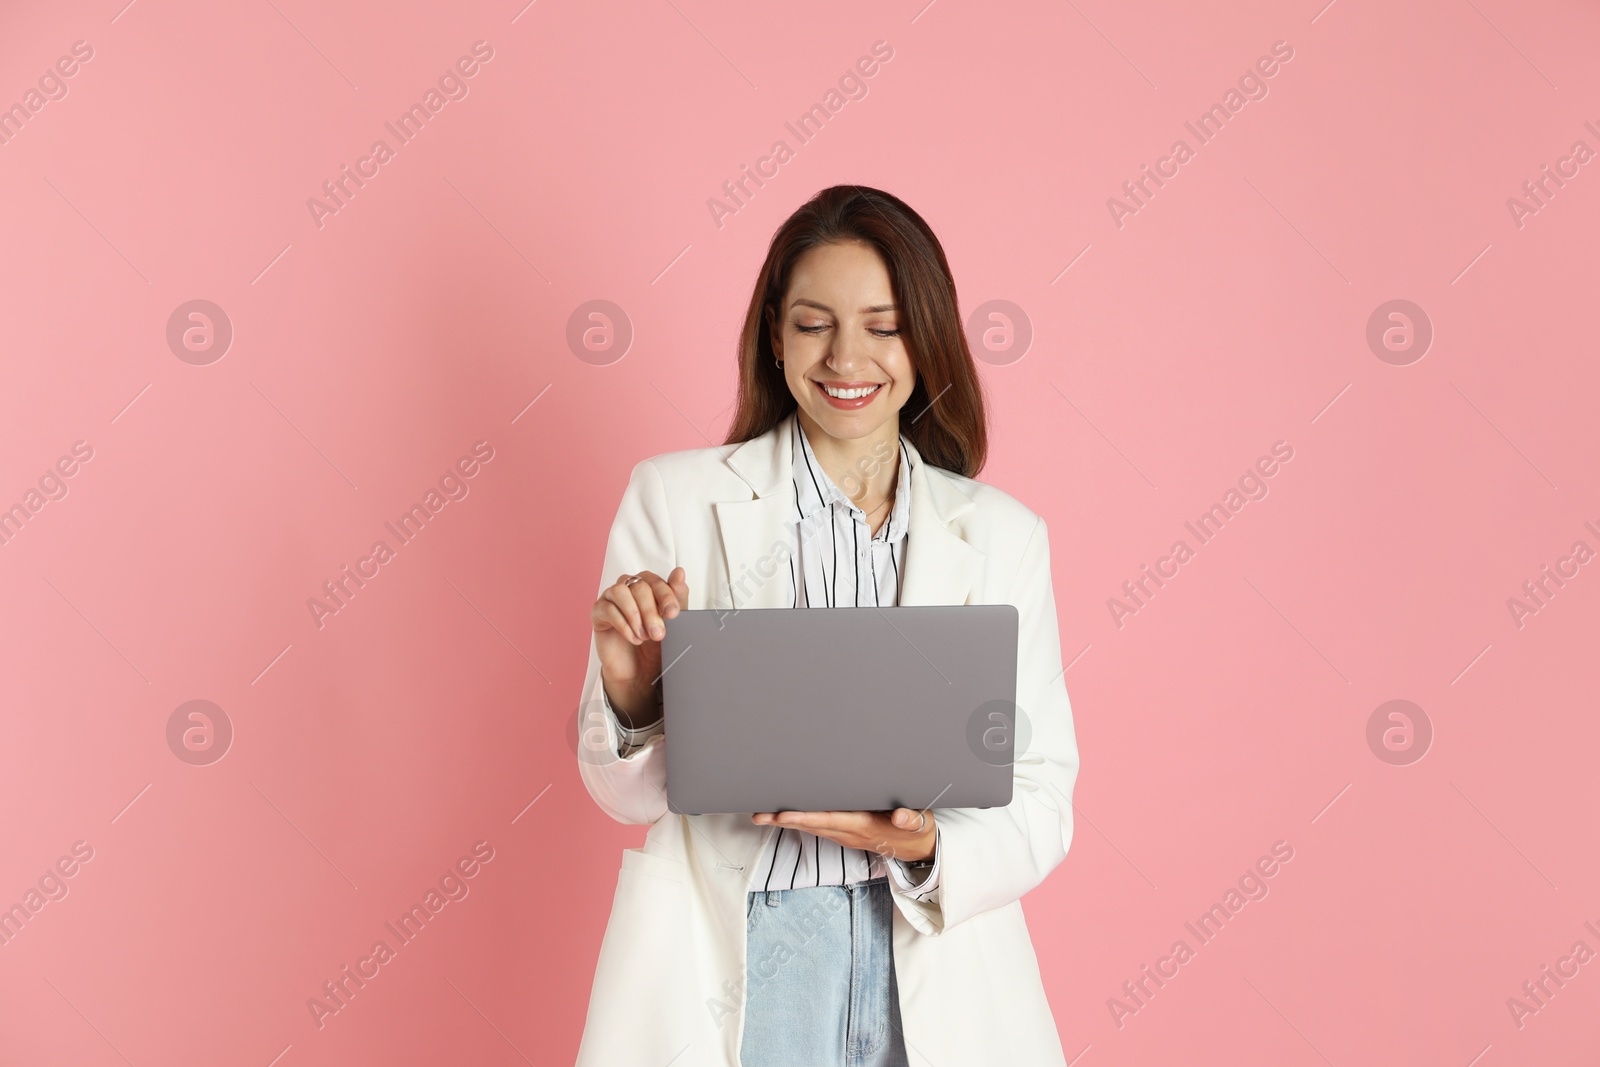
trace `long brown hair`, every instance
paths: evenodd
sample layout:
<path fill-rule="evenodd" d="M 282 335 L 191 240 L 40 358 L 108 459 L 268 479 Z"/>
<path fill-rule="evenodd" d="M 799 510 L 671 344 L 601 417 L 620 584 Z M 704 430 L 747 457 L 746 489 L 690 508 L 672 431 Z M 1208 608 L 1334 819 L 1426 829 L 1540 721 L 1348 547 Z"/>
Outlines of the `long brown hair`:
<path fill-rule="evenodd" d="M 986 417 L 980 382 L 960 319 L 955 286 L 943 248 L 928 224 L 904 202 L 888 193 L 860 185 L 838 185 L 821 190 L 782 224 L 773 237 L 750 301 L 739 340 L 739 390 L 734 416 L 725 444 L 741 443 L 767 432 L 798 406 L 774 357 L 767 320 L 767 308 L 780 323 L 792 269 L 803 254 L 818 245 L 856 241 L 872 246 L 886 263 L 904 340 L 917 378 L 898 427 L 927 463 L 973 478 L 985 464 L 987 449 Z"/>

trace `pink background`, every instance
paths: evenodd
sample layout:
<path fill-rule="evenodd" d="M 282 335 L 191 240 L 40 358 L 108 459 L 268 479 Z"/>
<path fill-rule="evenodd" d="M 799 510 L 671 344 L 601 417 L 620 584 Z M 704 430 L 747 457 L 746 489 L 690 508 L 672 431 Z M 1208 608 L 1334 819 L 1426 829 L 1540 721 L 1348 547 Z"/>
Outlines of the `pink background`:
<path fill-rule="evenodd" d="M 0 149 L 0 507 L 18 503 L 78 440 L 94 453 L 0 550 L 0 905 L 17 903 L 78 840 L 94 854 L 0 951 L 0 1062 L 102 1064 L 568 1063 L 574 1057 L 619 858 L 645 831 L 611 823 L 583 792 L 569 740 L 605 537 L 634 461 L 722 440 L 733 398 L 735 333 L 773 228 L 817 188 L 860 181 L 903 196 L 943 238 L 968 316 L 987 300 L 1010 300 L 1032 325 L 1030 348 L 981 352 L 993 417 L 993 459 L 981 475 L 1046 516 L 1082 766 L 1072 852 L 1024 905 L 1067 1056 L 1083 1066 L 1170 1063 L 1543 1065 L 1593 1062 L 1600 966 L 1593 960 L 1519 1027 L 1506 1001 L 1600 926 L 1594 650 L 1600 582 L 1591 563 L 1519 626 L 1506 601 L 1600 526 L 1594 316 L 1600 163 L 1589 162 L 1520 227 L 1506 202 L 1600 127 L 1600 15 L 1579 2 L 1113 4 L 633 4 L 110 1 L 9 7 L 0 27 L 0 105 L 18 101 L 80 39 L 94 54 Z M 427 928 L 319 1030 L 305 1003 L 478 841 L 494 854 Z M 306 604 L 480 440 L 494 451 L 457 499 L 319 629 Z M 1120 1027 L 1107 1003 L 1154 962 L 1278 840 L 1295 850 L 1268 888 Z M 1294 458 L 1136 614 L 1115 623 L 1107 604 L 1279 440 Z M 454 99 L 319 228 L 305 202 L 367 150 L 477 40 L 494 50 Z M 225 759 L 191 766 L 166 741 L 173 709 L 198 698 L 222 707 L 235 732 Z M 1434 733 L 1424 759 L 1391 766 L 1368 745 L 1368 719 L 1393 698 L 1420 706 Z M 195 298 L 220 305 L 235 333 L 222 359 L 185 362 L 166 343 L 168 317 Z M 1394 298 L 1421 306 L 1435 337 L 1395 366 L 1367 345 L 1368 317 Z M 1209 144 L 1185 130 L 1279 40 L 1294 53 Z M 880 40 L 894 53 L 807 145 L 785 129 Z M 570 317 L 597 298 L 617 303 L 634 330 L 630 348 L 579 359 L 566 340 Z M 1181 137 L 1196 155 L 1119 228 L 1106 203 Z M 706 203 L 782 138 L 795 156 L 719 228 Z"/>

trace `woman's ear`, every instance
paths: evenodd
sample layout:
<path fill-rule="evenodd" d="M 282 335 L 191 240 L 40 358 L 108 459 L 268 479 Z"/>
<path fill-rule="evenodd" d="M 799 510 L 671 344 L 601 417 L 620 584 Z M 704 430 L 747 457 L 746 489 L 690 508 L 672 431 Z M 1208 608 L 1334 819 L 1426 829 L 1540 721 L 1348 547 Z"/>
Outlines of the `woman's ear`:
<path fill-rule="evenodd" d="M 783 342 L 782 330 L 779 328 L 773 308 L 769 305 L 765 308 L 766 320 L 770 342 L 776 359 L 781 361 L 783 357 L 783 352 L 782 348 Z"/>

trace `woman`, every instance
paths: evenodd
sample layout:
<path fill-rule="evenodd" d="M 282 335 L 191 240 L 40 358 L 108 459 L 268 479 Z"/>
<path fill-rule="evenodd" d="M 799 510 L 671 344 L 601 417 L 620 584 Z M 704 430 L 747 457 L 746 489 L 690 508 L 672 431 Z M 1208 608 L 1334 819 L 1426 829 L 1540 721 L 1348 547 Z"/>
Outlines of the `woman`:
<path fill-rule="evenodd" d="M 1061 659 L 1045 522 L 1006 493 L 973 479 L 987 453 L 983 400 L 943 249 L 925 222 L 897 197 L 862 186 L 826 188 L 784 223 L 773 239 L 741 331 L 739 399 L 726 445 L 661 454 L 634 466 L 608 541 L 584 693 L 580 773 L 594 801 L 619 822 L 652 824 L 642 849 L 625 849 L 579 1054 L 580 1067 L 710 1064 L 745 1067 L 1065 1064 L 1019 901 L 1063 860 L 1070 842 L 1078 758 Z M 668 813 L 660 704 L 661 638 L 679 610 L 1010 602 L 1019 610 L 1017 701 L 1032 737 L 1018 738 L 1013 801 L 1006 808 L 683 815 Z"/>

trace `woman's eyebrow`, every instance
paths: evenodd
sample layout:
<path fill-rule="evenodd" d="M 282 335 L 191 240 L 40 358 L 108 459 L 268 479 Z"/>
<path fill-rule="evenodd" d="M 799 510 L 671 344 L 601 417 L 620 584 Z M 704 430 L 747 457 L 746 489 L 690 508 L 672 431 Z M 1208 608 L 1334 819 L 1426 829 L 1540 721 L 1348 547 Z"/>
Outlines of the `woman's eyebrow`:
<path fill-rule="evenodd" d="M 824 304 L 804 298 L 797 298 L 791 306 L 809 306 L 833 314 L 833 309 Z M 861 312 L 867 314 L 896 311 L 896 306 L 892 304 L 883 304 L 862 308 Z"/>

